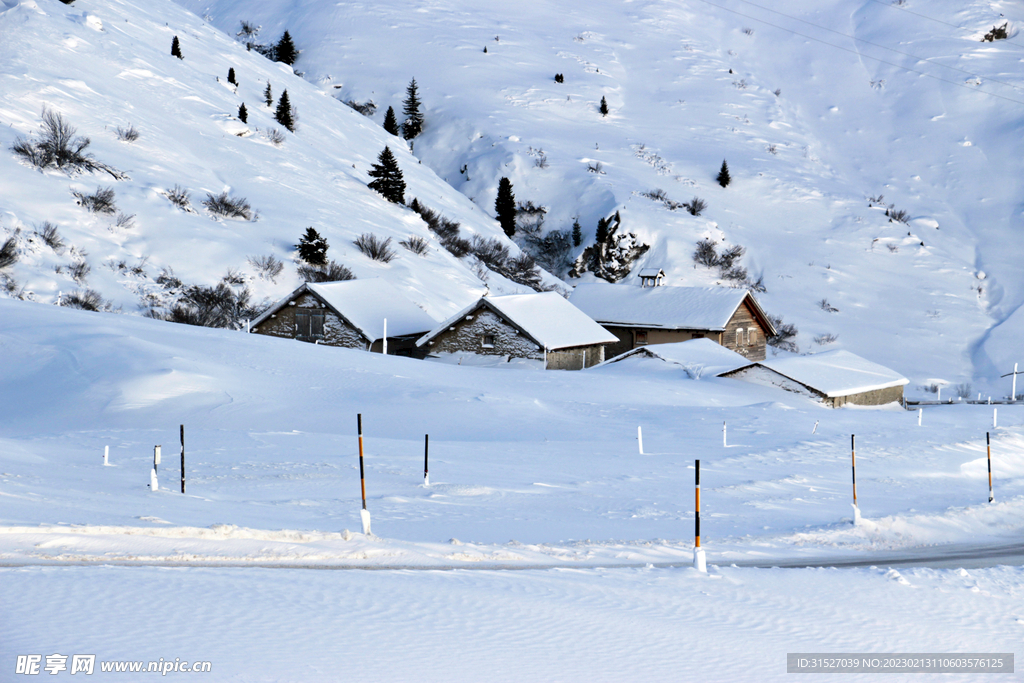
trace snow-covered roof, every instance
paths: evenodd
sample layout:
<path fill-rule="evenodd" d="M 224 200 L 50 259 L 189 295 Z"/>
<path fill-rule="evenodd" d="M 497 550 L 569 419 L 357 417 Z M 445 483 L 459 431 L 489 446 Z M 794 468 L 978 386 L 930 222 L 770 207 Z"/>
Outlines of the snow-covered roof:
<path fill-rule="evenodd" d="M 846 350 L 840 349 L 806 356 L 797 356 L 758 362 L 763 366 L 824 394 L 828 397 L 844 396 L 909 384 L 909 380 L 893 370 L 865 359 Z"/>
<path fill-rule="evenodd" d="M 445 321 L 417 341 L 417 345 L 423 345 L 481 305 L 491 309 L 543 348 L 550 350 L 572 347 L 614 343 L 619 340 L 556 292 L 508 295 L 482 298 Z"/>
<path fill-rule="evenodd" d="M 665 273 L 662 269 L 649 267 L 642 269 L 638 275 L 638 277 L 643 278 L 655 278 L 660 276 L 664 277 Z"/>
<path fill-rule="evenodd" d="M 689 371 L 695 371 L 704 376 L 716 376 L 753 364 L 749 359 L 707 338 L 699 338 L 675 343 L 647 345 L 626 352 L 608 361 L 610 363 L 643 356 L 652 357 L 682 366 Z"/>
<path fill-rule="evenodd" d="M 379 278 L 371 278 L 325 283 L 306 283 L 276 303 L 252 323 L 254 327 L 306 291 L 315 295 L 372 342 L 384 337 L 384 320 L 387 319 L 387 336 L 392 337 L 420 334 L 436 325 L 437 321 L 413 303 L 400 291 L 386 280 Z"/>
<path fill-rule="evenodd" d="M 747 290 L 727 288 L 707 288 L 664 286 L 643 288 L 635 286 L 593 283 L 577 285 L 569 301 L 599 323 L 605 324 L 672 329 L 688 329 L 722 331 L 743 301 L 748 299 L 755 314 L 770 333 L 775 333 L 759 305 Z"/>

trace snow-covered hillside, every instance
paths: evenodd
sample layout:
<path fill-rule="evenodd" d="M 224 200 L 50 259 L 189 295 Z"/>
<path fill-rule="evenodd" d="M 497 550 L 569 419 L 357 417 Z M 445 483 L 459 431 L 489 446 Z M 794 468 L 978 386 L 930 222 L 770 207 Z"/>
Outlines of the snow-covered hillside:
<path fill-rule="evenodd" d="M 518 198 L 548 207 L 546 228 L 567 230 L 578 215 L 588 245 L 598 220 L 619 209 L 626 229 L 652 247 L 639 264 L 667 269 L 670 285 L 714 282 L 718 273 L 694 265 L 689 256 L 701 236 L 747 247 L 746 269 L 764 277 L 766 309 L 798 325 L 801 351 L 821 350 L 814 337 L 838 335 L 836 344 L 897 368 L 912 379 L 911 391 L 934 380 L 975 383 L 978 390 L 1007 393 L 992 381 L 1015 363 L 1024 285 L 1019 269 L 1022 160 L 1018 108 L 1024 97 L 1019 71 L 1021 48 L 1014 25 L 1016 6 L 1003 2 L 954 3 L 822 2 L 791 0 L 766 6 L 747 2 L 669 1 L 505 4 L 458 0 L 442 4 L 412 0 L 365 3 L 215 0 L 177 0 L 232 35 L 242 19 L 262 25 L 263 36 L 274 39 L 287 28 L 303 52 L 295 66 L 313 83 L 345 100 L 376 102 L 378 123 L 389 105 L 400 113 L 406 85 L 415 76 L 426 108 L 426 130 L 415 142 L 414 154 L 487 211 L 492 209 L 498 177 L 511 177 Z M 641 195 L 657 189 L 678 203 L 700 196 L 709 206 L 699 219 Z M 880 196 L 909 214 L 909 224 L 891 221 L 867 199 Z M 981 43 L 984 32 L 1009 20 L 1010 40 Z M 734 181 L 724 190 L 714 180 L 724 158 Z M 597 111 L 603 96 L 611 109 L 606 118 Z M 823 299 L 839 312 L 822 310 Z"/>

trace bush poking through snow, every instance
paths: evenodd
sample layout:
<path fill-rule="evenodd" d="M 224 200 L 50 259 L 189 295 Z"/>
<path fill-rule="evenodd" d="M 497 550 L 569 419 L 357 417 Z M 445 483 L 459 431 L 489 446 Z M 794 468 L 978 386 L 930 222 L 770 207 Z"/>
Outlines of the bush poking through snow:
<path fill-rule="evenodd" d="M 444 248 L 457 258 L 461 258 L 470 253 L 471 243 L 460 236 L 460 224 L 421 204 L 414 198 L 409 206 L 419 214 L 429 228 L 438 238 Z"/>
<path fill-rule="evenodd" d="M 18 258 L 16 239 L 13 237 L 9 237 L 0 248 L 0 269 L 8 267 L 17 262 Z"/>
<path fill-rule="evenodd" d="M 367 117 L 372 117 L 375 113 L 377 109 L 377 105 L 371 100 L 364 103 L 360 103 L 353 100 L 348 100 L 343 103 L 351 108 L 361 114 Z M 392 109 L 392 117 L 394 116 Z"/>
<path fill-rule="evenodd" d="M 886 208 L 885 215 L 889 218 L 889 222 L 896 222 L 908 224 L 910 217 L 908 212 L 904 210 L 895 208 L 895 204 L 891 204 Z"/>
<path fill-rule="evenodd" d="M 995 26 L 983 37 L 981 42 L 992 42 L 996 40 L 1008 39 L 1008 22 L 1004 22 L 1003 26 Z"/>
<path fill-rule="evenodd" d="M 130 143 L 139 139 L 140 135 L 139 131 L 131 123 L 126 126 L 118 126 L 116 129 L 118 140 Z"/>
<path fill-rule="evenodd" d="M 794 353 L 799 353 L 799 347 L 793 340 L 799 334 L 797 329 L 794 324 L 782 322 L 784 317 L 768 314 L 769 319 L 776 330 L 776 334 L 767 338 L 767 344 L 777 349 Z"/>
<path fill-rule="evenodd" d="M 815 336 L 813 340 L 815 344 L 822 345 L 820 346 L 828 345 L 834 343 L 838 340 L 838 335 L 831 333 L 825 333 L 820 335 Z"/>
<path fill-rule="evenodd" d="M 91 272 L 91 266 L 86 261 L 82 260 L 83 261 L 78 261 L 69 266 L 69 273 L 74 280 L 79 284 L 83 284 L 85 280 Z"/>
<path fill-rule="evenodd" d="M 384 263 L 388 263 L 395 258 L 396 254 L 391 245 L 391 237 L 382 240 L 377 236 L 371 233 L 364 233 L 352 242 L 362 253 L 373 260 Z"/>
<path fill-rule="evenodd" d="M 114 227 L 118 229 L 127 230 L 135 227 L 134 218 L 135 220 L 135 214 L 128 215 L 123 213 L 119 213 L 115 221 Z"/>
<path fill-rule="evenodd" d="M 45 109 L 42 114 L 42 131 L 37 141 L 33 142 L 19 137 L 11 148 L 14 153 L 27 161 L 36 168 L 43 169 L 54 167 L 68 173 L 103 171 L 120 180 L 125 178 L 124 174 L 109 166 L 95 160 L 92 154 L 84 152 L 92 142 L 88 137 L 76 136 L 76 129 L 67 122 L 61 114 Z"/>
<path fill-rule="evenodd" d="M 417 235 L 411 235 L 408 239 L 401 241 L 398 243 L 416 255 L 423 255 L 428 251 L 429 245 L 429 241 Z"/>
<path fill-rule="evenodd" d="M 257 272 L 257 276 L 261 279 L 270 281 L 272 283 L 276 284 L 276 278 L 280 275 L 284 267 L 284 263 L 271 254 L 265 256 L 251 256 L 247 258 L 248 262 L 253 268 Z"/>
<path fill-rule="evenodd" d="M 78 204 L 87 210 L 93 213 L 99 213 L 113 215 L 118 211 L 115 202 L 115 192 L 111 187 L 106 188 L 98 187 L 95 194 L 89 195 L 79 192 L 73 192 Z"/>
<path fill-rule="evenodd" d="M 818 302 L 819 307 L 824 311 L 830 313 L 835 313 L 839 312 L 839 309 L 833 306 L 828 302 L 827 298 L 823 298 L 822 300 Z"/>
<path fill-rule="evenodd" d="M 300 278 L 305 282 L 329 282 L 355 280 L 356 277 L 349 268 L 330 260 L 326 265 L 320 267 L 303 264 L 297 267 L 297 272 Z"/>
<path fill-rule="evenodd" d="M 271 127 L 265 130 L 264 134 L 267 140 L 276 146 L 279 146 L 284 143 L 286 137 L 283 132 L 279 129 Z"/>
<path fill-rule="evenodd" d="M 174 206 L 183 211 L 190 213 L 196 213 L 190 203 L 190 196 L 187 190 L 176 184 L 174 188 L 166 190 L 164 194 Z"/>
<path fill-rule="evenodd" d="M 969 399 L 973 394 L 973 388 L 971 383 L 959 383 L 954 388 L 956 395 L 961 399 Z"/>
<path fill-rule="evenodd" d="M 696 244 L 696 248 L 692 256 L 694 262 L 709 268 L 715 267 L 719 263 L 716 247 L 717 243 L 709 238 L 700 239 Z"/>
<path fill-rule="evenodd" d="M 599 162 L 593 162 L 588 164 L 587 171 L 597 174 L 605 174 L 605 171 L 603 169 L 603 165 Z"/>
<path fill-rule="evenodd" d="M 207 193 L 207 199 L 201 202 L 209 212 L 217 216 L 232 218 L 243 218 L 247 220 L 251 220 L 253 215 L 251 207 L 245 198 L 231 198 L 226 191 L 216 196 L 211 193 Z"/>
<path fill-rule="evenodd" d="M 700 216 L 703 211 L 707 208 L 707 204 L 705 200 L 695 196 L 690 202 L 684 202 L 682 206 L 693 216 Z"/>
<path fill-rule="evenodd" d="M 36 233 L 43 242 L 52 249 L 55 253 L 60 254 L 62 253 L 66 244 L 63 238 L 59 233 L 57 226 L 47 221 L 43 223 L 37 228 Z"/>
<path fill-rule="evenodd" d="M 111 303 L 103 299 L 99 292 L 92 289 L 86 289 L 73 292 L 62 297 L 60 301 L 60 306 L 95 312 L 108 311 L 112 309 Z"/>

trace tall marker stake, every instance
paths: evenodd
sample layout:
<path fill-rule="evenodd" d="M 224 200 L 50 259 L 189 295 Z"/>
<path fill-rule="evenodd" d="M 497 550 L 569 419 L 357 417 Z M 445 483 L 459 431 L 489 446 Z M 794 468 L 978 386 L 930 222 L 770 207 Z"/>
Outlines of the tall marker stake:
<path fill-rule="evenodd" d="M 428 466 L 429 444 L 429 434 L 425 435 L 424 458 L 424 486 L 429 486 L 429 471 Z"/>
<path fill-rule="evenodd" d="M 361 413 L 357 416 L 359 455 L 362 501 L 361 518 L 363 531 L 364 535 L 371 535 L 371 518 L 366 506 L 365 478 L 364 469 L 364 459 L 363 438 L 361 420 Z"/>
<path fill-rule="evenodd" d="M 987 431 L 986 437 L 988 468 L 989 492 L 989 497 L 988 502 L 991 503 L 994 501 L 992 474 L 990 435 Z"/>
<path fill-rule="evenodd" d="M 695 542 L 693 564 L 694 568 L 701 572 L 706 573 L 706 558 L 704 550 L 700 546 L 700 461 L 698 458 L 695 462 Z"/>
<path fill-rule="evenodd" d="M 638 426 L 638 436 L 639 452 L 640 456 L 644 454 L 643 449 L 642 434 L 642 430 L 641 426 Z"/>
<path fill-rule="evenodd" d="M 918 426 L 922 426 L 923 409 L 919 407 L 918 416 Z"/>
<path fill-rule="evenodd" d="M 104 452 L 103 461 L 104 466 L 108 466 L 109 464 L 108 457 L 109 459 L 109 446 L 105 446 L 104 448 Z"/>
<path fill-rule="evenodd" d="M 851 453 L 852 475 L 853 497 L 853 501 L 852 505 L 854 509 L 854 526 L 858 525 L 861 519 L 861 517 L 857 501 L 856 482 L 855 440 L 855 435 L 851 435 Z"/>
<path fill-rule="evenodd" d="M 180 427 L 180 433 L 181 451 L 180 455 L 181 467 L 181 479 L 180 483 L 181 493 L 184 494 L 186 490 L 186 481 L 185 458 L 185 447 L 184 426 L 183 423 Z"/>
<path fill-rule="evenodd" d="M 727 424 L 724 420 L 723 423 L 723 447 L 727 447 Z"/>

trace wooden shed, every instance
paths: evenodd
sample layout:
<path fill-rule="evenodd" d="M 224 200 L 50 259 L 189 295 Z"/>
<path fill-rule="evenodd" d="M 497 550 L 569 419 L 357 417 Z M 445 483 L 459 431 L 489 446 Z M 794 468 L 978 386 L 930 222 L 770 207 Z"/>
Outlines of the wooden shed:
<path fill-rule="evenodd" d="M 902 401 L 904 386 L 910 381 L 893 370 L 867 360 L 846 350 L 839 349 L 806 356 L 794 356 L 759 362 L 721 375 L 763 385 L 775 386 L 796 393 L 803 394 L 832 408 L 837 408 L 846 405 L 878 406 Z"/>
<path fill-rule="evenodd" d="M 752 361 L 766 359 L 766 339 L 777 332 L 752 293 L 744 289 L 661 286 L 640 287 L 627 285 L 597 284 L 579 284 L 569 299 L 573 304 L 616 336 L 617 342 L 608 349 L 609 356 L 614 356 L 645 345 L 679 342 L 699 338 L 708 338 Z"/>
<path fill-rule="evenodd" d="M 325 283 L 306 283 L 276 303 L 251 323 L 251 332 L 313 343 L 382 352 L 386 335 L 388 355 L 417 355 L 416 340 L 438 323 L 385 279 L 367 279 Z"/>
<path fill-rule="evenodd" d="M 605 345 L 616 342 L 616 338 L 557 293 L 541 293 L 483 297 L 447 320 L 417 341 L 418 346 L 428 349 L 431 356 L 457 356 L 469 354 L 507 360 L 524 359 L 540 361 L 545 369 L 579 370 L 603 362 L 605 358 Z"/>

